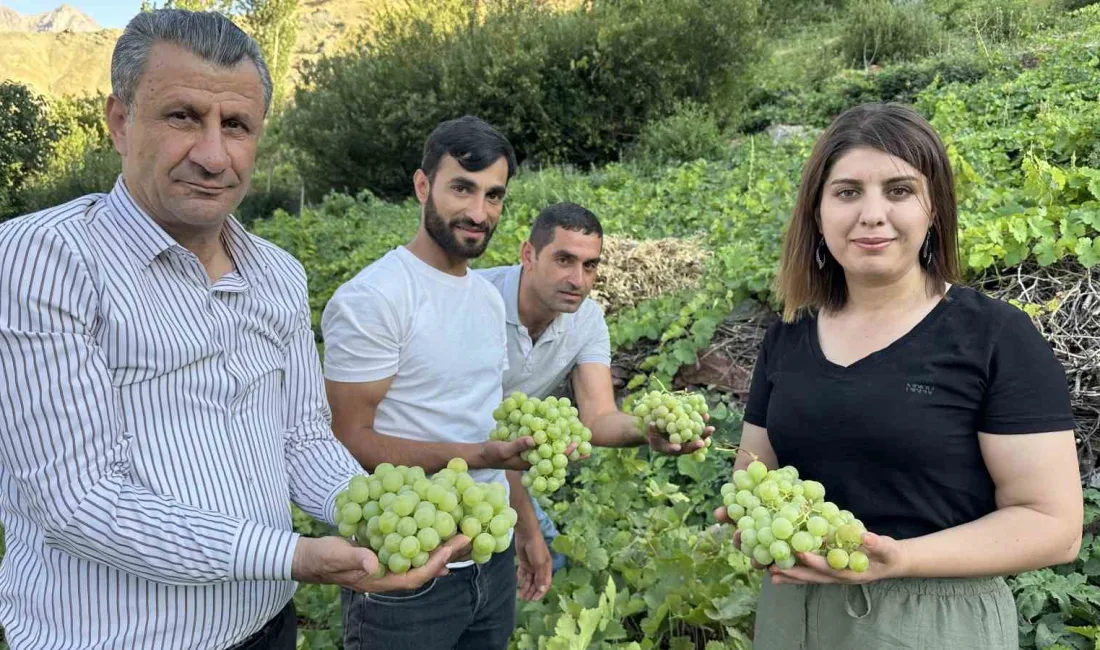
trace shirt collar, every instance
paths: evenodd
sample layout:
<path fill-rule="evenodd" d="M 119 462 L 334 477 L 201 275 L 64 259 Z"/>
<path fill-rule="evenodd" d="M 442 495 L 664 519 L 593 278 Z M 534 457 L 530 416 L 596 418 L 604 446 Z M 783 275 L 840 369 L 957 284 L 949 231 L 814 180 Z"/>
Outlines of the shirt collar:
<path fill-rule="evenodd" d="M 522 326 L 518 311 L 519 291 L 523 267 L 521 263 L 512 267 L 505 279 L 504 288 L 504 294 L 506 313 L 506 320 L 508 324 Z M 547 328 L 541 338 L 554 339 L 566 329 L 568 319 L 575 314 L 559 313 Z"/>
<path fill-rule="evenodd" d="M 174 248 L 186 250 L 138 206 L 120 174 L 107 199 L 119 230 L 129 242 L 131 251 L 147 266 L 155 259 L 167 250 Z M 224 223 L 222 235 L 235 267 L 248 282 L 256 281 L 268 267 L 261 250 L 252 237 L 233 216 L 229 214 Z"/>

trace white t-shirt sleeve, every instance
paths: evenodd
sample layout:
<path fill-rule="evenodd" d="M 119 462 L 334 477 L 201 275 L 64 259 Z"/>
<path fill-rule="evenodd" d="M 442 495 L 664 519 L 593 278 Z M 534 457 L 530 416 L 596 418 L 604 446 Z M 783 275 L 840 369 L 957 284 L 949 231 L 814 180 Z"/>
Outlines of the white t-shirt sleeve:
<path fill-rule="evenodd" d="M 584 335 L 584 344 L 577 356 L 576 364 L 595 363 L 610 367 L 611 361 L 609 330 L 601 310 L 597 306 L 592 312 L 583 331 Z"/>
<path fill-rule="evenodd" d="M 321 325 L 324 341 L 324 376 L 330 380 L 344 382 L 367 382 L 380 380 L 396 375 L 399 365 L 401 344 L 404 338 L 402 323 L 397 310 L 390 300 L 375 288 L 364 283 L 356 286 L 347 285 L 334 295 L 323 312 Z"/>

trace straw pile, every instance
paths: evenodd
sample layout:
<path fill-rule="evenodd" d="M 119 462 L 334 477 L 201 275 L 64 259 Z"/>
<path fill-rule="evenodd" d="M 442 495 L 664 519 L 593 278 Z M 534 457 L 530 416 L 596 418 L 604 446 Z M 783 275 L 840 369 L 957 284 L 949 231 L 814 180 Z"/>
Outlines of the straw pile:
<path fill-rule="evenodd" d="M 648 240 L 639 241 L 621 237 L 605 236 L 598 278 L 590 295 L 608 314 L 631 308 L 644 301 L 665 293 L 680 291 L 694 287 L 701 276 L 710 253 L 702 246 L 701 237 Z"/>

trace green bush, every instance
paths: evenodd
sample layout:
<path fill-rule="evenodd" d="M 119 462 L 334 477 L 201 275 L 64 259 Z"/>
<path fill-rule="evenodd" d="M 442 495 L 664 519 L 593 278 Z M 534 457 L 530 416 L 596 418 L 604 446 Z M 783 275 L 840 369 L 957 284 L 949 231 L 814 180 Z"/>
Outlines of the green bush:
<path fill-rule="evenodd" d="M 955 53 L 928 58 L 915 62 L 906 62 L 886 66 L 877 71 L 845 70 L 816 83 L 797 84 L 782 82 L 769 86 L 762 85 L 750 94 L 749 107 L 735 122 L 736 128 L 749 132 L 760 131 L 773 124 L 797 124 L 824 127 L 836 116 L 848 108 L 866 102 L 889 101 L 912 103 L 921 92 L 934 82 L 973 84 L 997 70 L 1014 67 L 1019 72 L 1018 64 L 996 58 L 984 57 L 968 50 Z"/>
<path fill-rule="evenodd" d="M 729 151 L 728 141 L 712 112 L 704 107 L 693 104 L 688 104 L 675 113 L 667 117 L 656 120 L 645 127 L 632 148 L 628 153 L 627 159 L 638 164 L 663 165 L 682 163 L 700 159 L 715 160 L 724 157 Z"/>
<path fill-rule="evenodd" d="M 909 60 L 937 51 L 941 48 L 945 37 L 944 26 L 940 17 L 921 4 L 895 4 L 889 0 L 859 0 L 851 3 L 842 19 L 843 32 L 840 41 L 840 50 L 844 59 L 852 66 L 864 66 Z"/>
<path fill-rule="evenodd" d="M 49 120 L 47 102 L 27 86 L 6 80 L 0 86 L 0 144 L 0 221 L 16 216 L 25 211 L 20 192 L 30 177 L 46 167 L 52 146 L 59 136 L 58 130 Z"/>
<path fill-rule="evenodd" d="M 356 53 L 325 59 L 305 73 L 308 88 L 299 91 L 285 118 L 288 141 L 307 155 L 302 171 L 311 198 L 332 190 L 354 193 L 363 188 L 386 197 L 408 195 L 424 138 L 440 121 L 465 114 L 477 114 L 504 131 L 528 165 L 567 163 L 585 167 L 618 159 L 621 147 L 635 139 L 649 121 L 671 115 L 683 100 L 731 108 L 742 93 L 747 68 L 762 52 L 757 26 L 758 0 L 597 0 L 573 11 L 557 12 L 524 6 L 494 13 L 466 29 L 444 32 L 421 20 L 402 22 L 399 28 L 382 28 L 375 41 Z"/>
<path fill-rule="evenodd" d="M 1052 24 L 1061 10 L 1066 7 L 1058 0 L 940 0 L 933 5 L 943 17 L 948 27 L 959 32 L 975 36 L 989 43 L 1014 41 L 1031 36 L 1041 29 Z"/>

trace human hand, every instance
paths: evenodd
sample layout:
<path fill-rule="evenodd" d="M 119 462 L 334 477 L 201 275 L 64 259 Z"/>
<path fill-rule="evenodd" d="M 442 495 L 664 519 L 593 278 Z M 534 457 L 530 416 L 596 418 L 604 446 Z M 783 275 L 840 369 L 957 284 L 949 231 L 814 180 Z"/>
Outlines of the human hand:
<path fill-rule="evenodd" d="M 483 443 L 480 453 L 481 457 L 478 467 L 513 470 L 525 470 L 530 468 L 531 464 L 520 455 L 537 445 L 531 436 L 523 436 L 511 441 L 499 441 L 491 440 Z"/>
<path fill-rule="evenodd" d="M 456 535 L 429 554 L 429 561 L 420 567 L 401 574 L 387 572 L 384 577 L 378 578 L 379 563 L 376 555 L 368 548 L 356 546 L 341 537 L 300 538 L 294 552 L 292 563 L 292 579 L 303 583 L 333 584 L 360 592 L 382 592 L 417 589 L 432 579 L 448 573 L 446 565 L 452 556 L 471 543 L 464 535 Z"/>
<path fill-rule="evenodd" d="M 798 563 L 794 567 L 784 570 L 774 566 L 770 567 L 773 584 L 859 584 L 883 579 L 904 576 L 907 559 L 904 545 L 891 537 L 864 532 L 861 548 L 869 560 L 866 571 L 858 572 L 848 569 L 836 570 L 829 565 L 825 557 L 812 553 L 793 553 Z"/>
<path fill-rule="evenodd" d="M 674 456 L 692 453 L 706 446 L 706 440 L 716 431 L 714 426 L 706 426 L 699 438 L 683 444 L 674 444 L 660 434 L 657 430 L 655 422 L 650 422 L 646 433 L 650 447 L 657 452 Z M 704 422 L 709 422 L 709 412 L 702 415 Z"/>
<path fill-rule="evenodd" d="M 517 570 L 517 578 L 519 595 L 523 600 L 532 601 L 540 600 L 549 589 L 552 581 L 552 572 L 553 562 L 550 551 L 539 530 L 529 534 L 522 533 L 517 529 L 515 534 L 518 565 Z"/>

